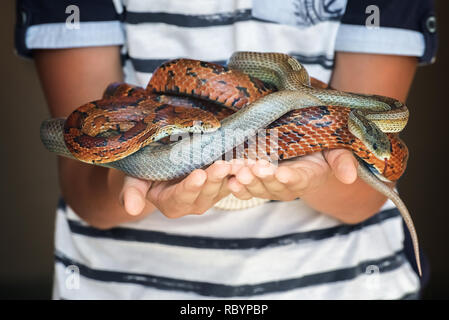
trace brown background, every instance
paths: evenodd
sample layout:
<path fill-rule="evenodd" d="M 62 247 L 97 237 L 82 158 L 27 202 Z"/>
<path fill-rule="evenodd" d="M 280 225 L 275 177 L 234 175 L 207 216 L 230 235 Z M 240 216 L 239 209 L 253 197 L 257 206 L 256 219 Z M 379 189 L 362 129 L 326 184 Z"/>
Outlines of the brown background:
<path fill-rule="evenodd" d="M 16 56 L 13 49 L 14 1 L 0 1 L 0 29 L 2 48 L 0 55 L 1 68 L 0 89 L 1 114 L 0 137 L 1 168 L 3 175 L 1 184 L 0 265 L 0 298 L 32 298 L 47 299 L 51 297 L 51 289 L 53 266 L 53 235 L 55 208 L 59 192 L 57 182 L 56 157 L 45 150 L 39 140 L 39 126 L 41 121 L 49 116 L 36 74 L 33 63 Z M 410 121 L 402 137 L 407 142 L 411 154 L 407 171 L 399 186 L 402 196 L 414 217 L 422 246 L 430 259 L 432 270 L 431 280 L 425 291 L 424 298 L 431 299 L 449 298 L 449 247 L 449 218 L 446 203 L 449 199 L 448 190 L 448 166 L 447 151 L 449 134 L 448 89 L 449 21 L 443 18 L 441 14 L 449 12 L 449 1 L 439 0 L 437 6 L 440 45 L 436 64 L 418 69 L 407 104 L 411 110 Z"/>

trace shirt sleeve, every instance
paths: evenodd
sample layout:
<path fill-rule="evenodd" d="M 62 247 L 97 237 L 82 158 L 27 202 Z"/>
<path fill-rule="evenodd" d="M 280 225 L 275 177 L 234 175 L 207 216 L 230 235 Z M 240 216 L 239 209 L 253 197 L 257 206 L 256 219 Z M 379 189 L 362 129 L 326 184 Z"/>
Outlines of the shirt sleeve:
<path fill-rule="evenodd" d="M 416 56 L 421 64 L 426 64 L 434 62 L 437 49 L 437 40 L 434 0 L 348 0 L 346 10 L 337 34 L 336 45 L 336 51 Z"/>
<path fill-rule="evenodd" d="M 16 7 L 15 47 L 19 56 L 32 57 L 32 49 L 49 49 L 83 47 L 94 46 L 123 45 L 125 40 L 121 22 L 119 1 L 107 0 L 17 0 Z"/>

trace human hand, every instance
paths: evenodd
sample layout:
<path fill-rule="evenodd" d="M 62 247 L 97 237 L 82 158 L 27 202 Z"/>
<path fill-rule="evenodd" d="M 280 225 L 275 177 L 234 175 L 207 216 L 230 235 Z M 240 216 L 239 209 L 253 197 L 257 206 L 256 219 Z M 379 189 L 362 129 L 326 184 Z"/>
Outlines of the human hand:
<path fill-rule="evenodd" d="M 224 161 L 217 161 L 205 170 L 199 169 L 195 170 L 182 180 L 170 181 L 148 181 L 126 176 L 121 195 L 122 201 L 126 211 L 131 215 L 139 215 L 146 206 L 148 201 L 158 208 L 163 214 L 169 218 L 178 218 L 190 214 L 201 214 L 208 210 L 217 202 L 224 197 L 228 195 L 230 191 L 227 187 L 228 176 L 231 171 L 231 165 Z"/>
<path fill-rule="evenodd" d="M 235 177 L 230 178 L 228 184 L 230 191 L 238 198 L 244 200 L 250 199 L 256 197 L 274 200 L 290 201 L 303 196 L 314 192 L 328 182 L 330 177 L 333 175 L 340 181 L 345 184 L 352 184 L 357 178 L 357 167 L 358 163 L 350 151 L 341 149 L 332 150 L 314 153 L 300 158 L 289 160 L 281 161 L 278 167 L 264 160 L 255 161 L 247 160 L 236 160 L 232 162 L 233 166 L 231 172 Z"/>

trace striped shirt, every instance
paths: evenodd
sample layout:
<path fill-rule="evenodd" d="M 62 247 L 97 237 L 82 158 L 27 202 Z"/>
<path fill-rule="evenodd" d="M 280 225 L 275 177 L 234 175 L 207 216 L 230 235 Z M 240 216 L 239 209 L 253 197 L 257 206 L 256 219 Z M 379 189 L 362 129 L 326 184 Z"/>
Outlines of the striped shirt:
<path fill-rule="evenodd" d="M 398 211 L 388 200 L 379 213 L 359 224 L 348 225 L 312 209 L 299 199 L 291 202 L 272 201 L 256 207 L 237 211 L 228 211 L 212 208 L 203 215 L 169 219 L 158 211 L 137 222 L 129 223 L 107 230 L 100 230 L 88 225 L 61 199 L 57 210 L 55 248 L 54 298 L 77 299 L 377 299 L 417 298 L 421 285 L 407 249 L 408 236 Z M 332 73 L 335 51 L 360 52 L 417 56 L 422 64 L 433 62 L 436 46 L 432 1 L 398 1 L 294 0 L 277 1 L 263 0 L 181 0 L 75 1 L 23 0 L 18 2 L 18 21 L 16 31 L 16 47 L 20 55 L 30 56 L 33 49 L 113 45 L 121 45 L 126 82 L 145 86 L 156 66 L 169 59 L 187 57 L 225 64 L 232 52 L 241 50 L 283 52 L 292 55 L 304 64 L 310 75 L 328 83 Z M 65 11 L 70 4 L 78 7 L 80 21 L 77 29 L 76 8 Z M 373 3 L 380 12 L 380 19 L 375 19 L 375 8 L 366 9 Z M 402 8 L 407 14 L 397 16 Z"/>

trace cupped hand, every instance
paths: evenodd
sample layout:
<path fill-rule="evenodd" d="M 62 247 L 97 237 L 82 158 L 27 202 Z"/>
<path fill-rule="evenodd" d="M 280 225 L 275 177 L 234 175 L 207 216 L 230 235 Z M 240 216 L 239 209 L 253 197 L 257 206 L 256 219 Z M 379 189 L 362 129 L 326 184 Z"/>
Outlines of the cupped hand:
<path fill-rule="evenodd" d="M 357 178 L 357 167 L 358 163 L 350 151 L 342 149 L 337 149 L 315 153 L 295 159 L 282 161 L 276 166 L 263 160 L 255 161 L 249 160 L 217 161 L 206 169 L 197 169 L 181 180 L 171 181 L 148 181 L 126 176 L 121 195 L 123 206 L 130 215 L 140 215 L 149 202 L 155 206 L 165 215 L 170 218 L 176 218 L 191 214 L 202 214 L 231 192 L 239 199 L 246 200 L 255 197 L 276 200 L 289 201 L 313 192 L 317 190 L 326 183 L 332 175 L 345 184 L 352 184 Z"/>
<path fill-rule="evenodd" d="M 164 215 L 170 218 L 176 218 L 191 214 L 202 214 L 210 208 L 217 202 L 224 197 L 228 195 L 230 191 L 227 187 L 227 180 L 232 168 L 231 164 L 224 161 L 217 161 L 204 170 L 200 169 L 195 170 L 182 180 L 170 181 L 148 181 L 126 176 L 121 195 L 123 205 L 126 211 L 132 215 L 140 215 L 146 206 L 148 201 L 158 208 Z"/>
<path fill-rule="evenodd" d="M 329 178 L 333 175 L 341 182 L 345 184 L 352 184 L 357 178 L 357 167 L 358 163 L 350 151 L 342 149 L 336 149 L 316 153 L 298 158 L 279 162 L 279 167 L 263 160 L 256 161 L 246 160 L 233 160 L 231 174 L 235 175 L 228 182 L 229 190 L 238 198 L 244 200 L 250 199 L 254 197 L 276 200 L 289 201 L 316 191 L 322 186 L 329 181 Z"/>

